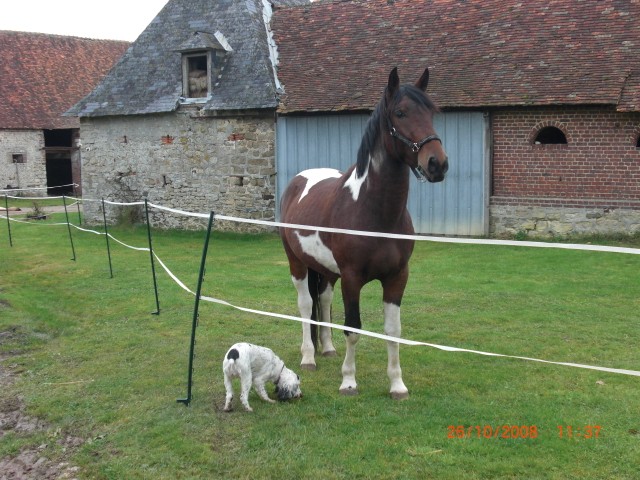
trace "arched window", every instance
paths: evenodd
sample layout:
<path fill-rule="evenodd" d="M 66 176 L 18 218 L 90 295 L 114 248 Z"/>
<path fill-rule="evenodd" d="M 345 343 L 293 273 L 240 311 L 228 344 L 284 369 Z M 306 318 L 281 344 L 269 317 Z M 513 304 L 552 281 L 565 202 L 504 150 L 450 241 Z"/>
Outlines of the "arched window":
<path fill-rule="evenodd" d="M 536 136 L 534 140 L 534 144 L 567 144 L 567 140 L 565 134 L 559 128 L 551 126 L 540 129 Z"/>

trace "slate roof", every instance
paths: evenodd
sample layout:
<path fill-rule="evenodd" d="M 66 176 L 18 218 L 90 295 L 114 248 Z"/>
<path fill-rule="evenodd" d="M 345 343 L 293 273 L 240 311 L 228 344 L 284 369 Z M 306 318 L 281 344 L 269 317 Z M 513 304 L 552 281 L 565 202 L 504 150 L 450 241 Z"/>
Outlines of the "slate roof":
<path fill-rule="evenodd" d="M 233 51 L 229 56 L 219 83 L 213 90 L 213 95 L 206 103 L 201 105 L 204 110 L 225 110 L 275 108 L 277 101 L 277 94 L 267 40 L 267 33 L 263 17 L 263 0 L 170 0 L 138 38 L 109 74 L 94 91 L 72 108 L 69 113 L 81 116 L 101 116 L 147 114 L 173 111 L 177 109 L 182 90 L 182 73 L 180 48 L 198 31 L 213 35 L 217 30 L 223 34 Z M 271 0 L 275 6 L 304 4 L 308 0 Z"/>
<path fill-rule="evenodd" d="M 537 105 L 613 105 L 620 111 L 640 111 L 640 1 L 615 0 L 395 0 L 331 0 L 300 7 L 276 11 L 272 25 L 279 51 L 279 78 L 285 90 L 279 109 L 282 113 L 310 111 L 368 110 L 378 102 L 392 66 L 399 66 L 401 81 L 414 81 L 425 66 L 430 66 L 431 80 L 428 92 L 441 108 L 477 108 Z"/>
<path fill-rule="evenodd" d="M 0 31 L 0 129 L 44 129 L 79 128 L 79 118 L 63 117 L 62 114 L 90 91 L 109 70 L 130 44 L 126 42 L 88 39 L 75 37 L 23 32 Z"/>

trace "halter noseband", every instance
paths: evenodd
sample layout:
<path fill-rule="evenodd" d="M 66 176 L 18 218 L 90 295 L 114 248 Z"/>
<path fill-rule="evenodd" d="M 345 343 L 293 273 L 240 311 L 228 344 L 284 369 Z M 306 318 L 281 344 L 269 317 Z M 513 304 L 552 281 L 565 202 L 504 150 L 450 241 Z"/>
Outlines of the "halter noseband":
<path fill-rule="evenodd" d="M 435 134 L 426 137 L 418 142 L 413 142 L 398 132 L 389 119 L 387 119 L 390 132 L 391 136 L 401 141 L 411 148 L 414 153 L 418 153 L 421 148 L 426 144 L 432 141 L 436 140 L 443 144 L 439 136 Z"/>
<path fill-rule="evenodd" d="M 426 137 L 418 142 L 413 142 L 398 132 L 391 122 L 389 118 L 387 119 L 390 135 L 399 140 L 411 148 L 412 152 L 418 153 L 424 145 L 432 141 L 436 140 L 442 144 L 442 141 L 438 135 L 434 134 Z M 411 167 L 413 172 L 419 181 L 423 183 L 427 181 L 427 178 L 423 168 L 419 164 L 415 167 Z"/>

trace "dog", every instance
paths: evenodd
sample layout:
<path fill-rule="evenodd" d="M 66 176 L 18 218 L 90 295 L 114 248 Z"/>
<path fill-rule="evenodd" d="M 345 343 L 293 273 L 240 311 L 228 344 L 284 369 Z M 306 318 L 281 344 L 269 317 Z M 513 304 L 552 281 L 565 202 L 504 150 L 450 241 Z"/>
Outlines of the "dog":
<path fill-rule="evenodd" d="M 271 349 L 247 343 L 236 343 L 226 353 L 223 362 L 224 383 L 226 390 L 226 398 L 224 411 L 232 411 L 231 404 L 233 397 L 232 379 L 239 377 L 241 384 L 240 401 L 248 412 L 253 411 L 248 402 L 249 393 L 252 383 L 260 398 L 271 403 L 276 402 L 269 398 L 265 389 L 265 383 L 271 380 L 276 386 L 276 393 L 279 401 L 303 397 L 300 388 L 300 379 L 298 375 L 286 367 L 284 363 Z"/>

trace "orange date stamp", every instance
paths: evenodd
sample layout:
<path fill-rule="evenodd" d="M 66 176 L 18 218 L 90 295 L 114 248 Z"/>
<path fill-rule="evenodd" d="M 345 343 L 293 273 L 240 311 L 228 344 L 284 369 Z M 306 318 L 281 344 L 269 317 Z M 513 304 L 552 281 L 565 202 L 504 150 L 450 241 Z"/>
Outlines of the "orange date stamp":
<path fill-rule="evenodd" d="M 493 438 L 514 439 L 518 438 L 529 439 L 533 439 L 538 438 L 539 430 L 536 425 L 511 425 L 507 424 L 499 425 L 490 425 L 472 425 L 468 426 L 460 425 L 449 425 L 447 428 L 447 438 L 452 439 L 475 438 Z"/>
<path fill-rule="evenodd" d="M 504 424 L 494 425 L 487 424 L 483 425 L 451 425 L 447 426 L 447 439 L 467 439 L 471 438 L 496 439 L 536 439 L 540 437 L 542 432 L 540 428 L 536 425 L 530 425 Z M 581 426 L 565 425 L 557 425 L 556 430 L 557 437 L 561 439 L 599 439 L 602 429 L 601 425 L 585 425 Z"/>

